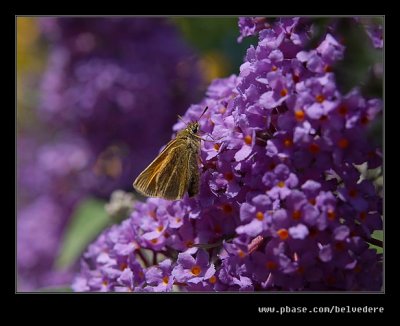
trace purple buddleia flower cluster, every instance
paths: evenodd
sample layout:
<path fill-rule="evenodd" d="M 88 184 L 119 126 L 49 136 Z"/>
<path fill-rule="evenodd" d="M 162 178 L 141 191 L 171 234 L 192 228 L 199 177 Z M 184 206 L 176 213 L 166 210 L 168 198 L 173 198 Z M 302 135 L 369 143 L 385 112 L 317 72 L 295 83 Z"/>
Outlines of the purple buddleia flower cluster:
<path fill-rule="evenodd" d="M 356 88 L 342 95 L 335 81 L 334 64 L 344 58 L 345 47 L 335 38 L 334 31 L 327 32 L 315 48 L 305 50 L 312 31 L 311 21 L 298 18 L 276 19 L 259 32 L 259 43 L 249 48 L 238 75 L 212 82 L 203 101 L 190 107 L 182 119 L 186 121 L 197 120 L 207 105 L 209 109 L 199 121 L 203 136 L 200 155 L 201 186 L 198 196 L 175 201 L 152 198 L 143 203 L 136 203 L 129 219 L 102 234 L 89 248 L 81 262 L 82 268 L 72 285 L 75 291 L 322 291 L 330 290 L 379 291 L 382 285 L 382 258 L 367 243 L 373 231 L 382 229 L 382 201 L 370 180 L 362 179 L 357 166 L 366 162 L 369 169 L 382 165 L 381 147 L 375 147 L 368 137 L 368 128 L 381 113 L 383 103 L 378 99 L 365 99 Z M 253 20 L 246 18 L 238 23 L 243 37 L 258 32 Z M 174 132 L 186 127 L 180 120 L 174 127 Z"/>
<path fill-rule="evenodd" d="M 61 241 L 66 225 L 77 204 L 89 196 L 108 198 L 114 189 L 132 190 L 132 176 L 157 153 L 158 148 L 170 137 L 170 126 L 187 105 L 195 100 L 201 76 L 196 68 L 196 57 L 182 39 L 174 26 L 162 18 L 38 18 L 43 38 L 48 45 L 48 61 L 40 84 L 39 103 L 34 114 L 41 125 L 37 128 L 20 128 L 17 141 L 18 161 L 18 218 L 18 290 L 33 290 L 60 282 L 67 284 L 65 273 L 55 271 L 54 262 L 60 251 Z"/>
<path fill-rule="evenodd" d="M 238 39 L 239 44 L 245 37 L 257 35 L 259 31 L 264 29 L 270 26 L 265 17 L 239 17 L 239 21 L 238 23 L 240 31 L 240 35 Z"/>

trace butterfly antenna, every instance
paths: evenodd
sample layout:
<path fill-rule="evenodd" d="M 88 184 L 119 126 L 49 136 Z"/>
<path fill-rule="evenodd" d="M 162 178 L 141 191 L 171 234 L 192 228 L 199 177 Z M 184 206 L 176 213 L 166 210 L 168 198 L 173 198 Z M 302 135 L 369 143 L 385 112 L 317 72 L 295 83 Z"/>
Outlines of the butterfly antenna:
<path fill-rule="evenodd" d="M 179 114 L 178 117 L 187 127 L 188 125 Z"/>
<path fill-rule="evenodd" d="M 208 109 L 208 106 L 207 106 L 202 113 L 198 119 L 199 121 L 200 119 Z"/>

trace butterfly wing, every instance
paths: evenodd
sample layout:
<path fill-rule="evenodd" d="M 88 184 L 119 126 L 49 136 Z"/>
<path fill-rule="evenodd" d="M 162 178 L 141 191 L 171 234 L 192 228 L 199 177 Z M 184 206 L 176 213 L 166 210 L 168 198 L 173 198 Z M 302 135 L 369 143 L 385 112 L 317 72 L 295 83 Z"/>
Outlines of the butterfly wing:
<path fill-rule="evenodd" d="M 189 166 L 188 168 L 190 172 L 190 176 L 188 186 L 188 193 L 189 197 L 192 197 L 196 195 L 199 191 L 199 178 L 200 178 L 199 174 L 198 159 L 199 161 L 198 149 L 194 150 L 196 151 L 193 151 L 189 158 L 188 162 Z"/>
<path fill-rule="evenodd" d="M 190 173 L 188 161 L 188 155 L 189 155 L 186 143 L 183 143 L 183 146 L 175 147 L 171 150 L 170 159 L 167 165 L 160 172 L 157 179 L 157 191 L 160 197 L 168 199 L 173 200 L 179 199 L 183 197 L 188 188 L 189 181 L 190 177 Z"/>
<path fill-rule="evenodd" d="M 182 198 L 188 186 L 189 180 L 188 161 L 187 154 L 187 142 L 182 138 L 177 138 L 169 142 L 166 147 L 159 155 L 137 178 L 132 185 L 136 190 L 144 195 L 151 197 L 160 197 L 172 200 Z"/>

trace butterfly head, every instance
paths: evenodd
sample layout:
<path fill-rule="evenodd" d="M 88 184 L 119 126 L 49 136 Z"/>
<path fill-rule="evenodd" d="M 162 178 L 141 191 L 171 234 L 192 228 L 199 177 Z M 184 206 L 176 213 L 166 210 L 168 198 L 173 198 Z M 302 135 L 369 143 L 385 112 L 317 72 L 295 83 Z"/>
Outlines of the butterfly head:
<path fill-rule="evenodd" d="M 197 134 L 199 130 L 199 124 L 196 120 L 195 122 L 189 123 L 188 127 L 187 128 L 191 134 Z"/>
<path fill-rule="evenodd" d="M 200 120 L 200 119 L 208 109 L 208 107 L 206 107 L 200 116 L 197 121 L 193 121 L 193 122 L 186 124 L 186 123 L 179 115 L 178 118 L 184 122 L 187 126 L 182 133 L 182 134 L 186 134 L 197 135 L 200 126 L 198 120 Z"/>
<path fill-rule="evenodd" d="M 189 129 L 192 134 L 197 134 L 197 133 L 199 130 L 199 125 L 198 121 L 195 121 L 193 122 L 188 125 Z M 207 106 L 202 113 L 198 119 L 199 121 L 201 118 L 208 109 L 208 106 Z"/>

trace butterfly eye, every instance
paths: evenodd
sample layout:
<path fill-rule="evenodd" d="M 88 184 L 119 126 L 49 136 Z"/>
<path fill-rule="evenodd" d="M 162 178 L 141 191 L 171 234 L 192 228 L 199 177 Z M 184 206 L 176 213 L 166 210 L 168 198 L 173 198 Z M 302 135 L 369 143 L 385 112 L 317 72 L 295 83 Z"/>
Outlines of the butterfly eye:
<path fill-rule="evenodd" d="M 193 127 L 193 132 L 196 133 L 197 133 L 198 129 L 198 126 L 196 125 L 194 126 Z"/>

